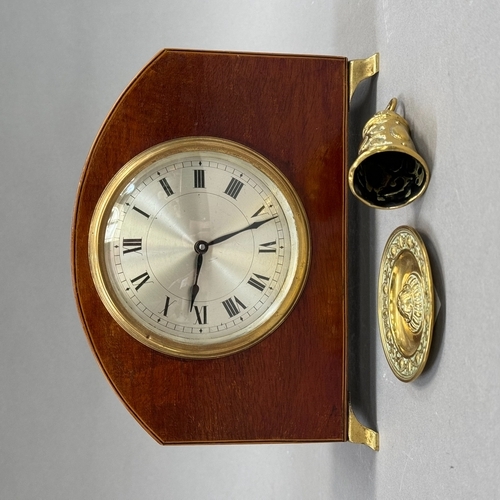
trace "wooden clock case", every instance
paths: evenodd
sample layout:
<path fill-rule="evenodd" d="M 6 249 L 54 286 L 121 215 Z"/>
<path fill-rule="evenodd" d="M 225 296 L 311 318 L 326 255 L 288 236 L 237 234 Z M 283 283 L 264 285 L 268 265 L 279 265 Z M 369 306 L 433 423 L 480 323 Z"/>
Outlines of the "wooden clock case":
<path fill-rule="evenodd" d="M 163 50 L 143 69 L 121 96 L 104 123 L 91 150 L 81 178 L 74 217 L 72 259 L 76 300 L 83 325 L 98 362 L 117 393 L 134 417 L 160 443 L 299 442 L 347 440 L 349 412 L 347 398 L 347 207 L 346 158 L 348 95 L 348 60 L 340 57 L 292 56 Z M 235 354 L 215 359 L 197 360 L 176 358 L 154 351 L 135 340 L 117 325 L 99 299 L 90 274 L 88 251 L 89 224 L 98 198 L 114 174 L 129 160 L 142 151 L 161 142 L 187 136 L 214 136 L 242 143 L 264 155 L 284 173 L 298 192 L 309 218 L 312 248 L 309 277 L 301 297 L 287 320 L 273 333 L 255 346 Z"/>

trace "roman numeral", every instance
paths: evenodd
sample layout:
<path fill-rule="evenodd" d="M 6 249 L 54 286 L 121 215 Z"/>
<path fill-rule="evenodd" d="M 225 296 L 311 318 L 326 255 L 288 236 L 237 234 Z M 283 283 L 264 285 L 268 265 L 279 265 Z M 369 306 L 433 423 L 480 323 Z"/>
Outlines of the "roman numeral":
<path fill-rule="evenodd" d="M 123 253 L 124 255 L 131 252 L 137 252 L 141 250 L 142 250 L 142 238 L 124 238 L 122 243 L 123 249 Z"/>
<path fill-rule="evenodd" d="M 148 219 L 149 219 L 150 215 L 145 212 L 137 207 L 138 206 L 134 206 L 133 209 L 134 210 L 140 214 Z"/>
<path fill-rule="evenodd" d="M 265 243 L 259 244 L 259 253 L 276 253 L 276 240 Z"/>
<path fill-rule="evenodd" d="M 165 318 L 168 314 L 168 310 L 171 304 L 175 303 L 175 301 L 171 302 L 171 300 L 169 296 L 166 296 L 165 307 L 164 305 L 163 316 L 165 316 Z"/>
<path fill-rule="evenodd" d="M 249 279 L 247 283 L 254 287 L 258 290 L 262 292 L 266 286 L 270 278 L 265 276 L 254 273 L 252 277 Z"/>
<path fill-rule="evenodd" d="M 261 214 L 261 213 L 265 208 L 264 204 L 263 206 L 262 206 L 250 217 L 252 218 L 256 217 Z"/>
<path fill-rule="evenodd" d="M 139 282 L 135 289 L 137 292 L 150 278 L 149 274 L 146 272 L 142 274 L 131 280 L 131 283 L 136 284 L 134 283 Z"/>
<path fill-rule="evenodd" d="M 234 199 L 236 199 L 240 192 L 243 186 L 243 183 L 235 178 L 232 178 L 227 187 L 224 193 L 227 194 Z"/>
<path fill-rule="evenodd" d="M 167 196 L 171 196 L 174 193 L 171 187 L 166 179 L 163 178 L 159 181 L 161 185 Z"/>
<path fill-rule="evenodd" d="M 246 307 L 235 295 L 234 300 L 230 298 L 222 302 L 223 305 L 226 311 L 230 317 L 234 317 L 236 315 L 240 312 L 240 308 L 238 307 L 239 305 L 242 309 L 246 309 Z"/>
<path fill-rule="evenodd" d="M 205 171 L 203 170 L 194 170 L 194 188 L 205 188 Z"/>
<path fill-rule="evenodd" d="M 196 316 L 196 320 L 195 323 L 198 324 L 207 324 L 207 305 L 199 307 L 198 306 L 194 306 Z"/>

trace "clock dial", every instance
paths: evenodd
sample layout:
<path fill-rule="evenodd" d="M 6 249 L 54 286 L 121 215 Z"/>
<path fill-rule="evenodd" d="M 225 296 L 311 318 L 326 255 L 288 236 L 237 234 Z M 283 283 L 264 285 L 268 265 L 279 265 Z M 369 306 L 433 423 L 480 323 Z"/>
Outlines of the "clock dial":
<path fill-rule="evenodd" d="M 115 319 L 127 332 L 148 346 L 172 355 L 200 358 L 226 355 L 248 347 L 276 329 L 293 307 L 305 283 L 309 260 L 309 238 L 307 220 L 298 196 L 277 168 L 260 155 L 241 145 L 220 139 L 206 138 L 186 138 L 161 144 L 143 152 L 124 166 L 108 184 L 95 210 L 91 225 L 89 250 L 93 279 L 104 304 Z"/>

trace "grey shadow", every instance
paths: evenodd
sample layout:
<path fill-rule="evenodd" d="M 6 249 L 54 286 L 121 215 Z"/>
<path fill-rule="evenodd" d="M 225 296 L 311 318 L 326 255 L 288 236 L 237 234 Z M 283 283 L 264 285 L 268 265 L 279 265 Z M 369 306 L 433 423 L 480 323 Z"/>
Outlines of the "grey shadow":
<path fill-rule="evenodd" d="M 353 409 L 358 419 L 369 428 L 376 429 L 377 416 L 376 405 L 376 338 L 374 326 L 376 322 L 376 311 L 373 297 L 377 286 L 375 279 L 377 265 L 376 258 L 372 249 L 374 238 L 374 210 L 358 200 L 349 191 L 348 204 L 348 301 L 349 306 L 348 329 L 348 388 Z M 354 94 L 348 118 L 349 129 L 348 144 L 348 163 L 349 167 L 355 161 L 362 138 L 362 130 L 365 124 L 376 113 L 376 86 L 378 75 L 362 82 Z"/>

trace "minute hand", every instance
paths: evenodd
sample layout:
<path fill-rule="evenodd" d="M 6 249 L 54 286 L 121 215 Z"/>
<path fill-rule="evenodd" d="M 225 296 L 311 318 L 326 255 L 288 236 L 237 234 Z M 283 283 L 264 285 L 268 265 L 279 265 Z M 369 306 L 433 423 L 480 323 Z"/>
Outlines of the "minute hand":
<path fill-rule="evenodd" d="M 262 225 L 278 217 L 279 216 L 275 216 L 264 220 L 257 221 L 248 226 L 244 228 L 222 236 L 216 238 L 207 244 L 210 246 L 217 244 L 226 240 L 244 231 L 256 229 Z"/>

